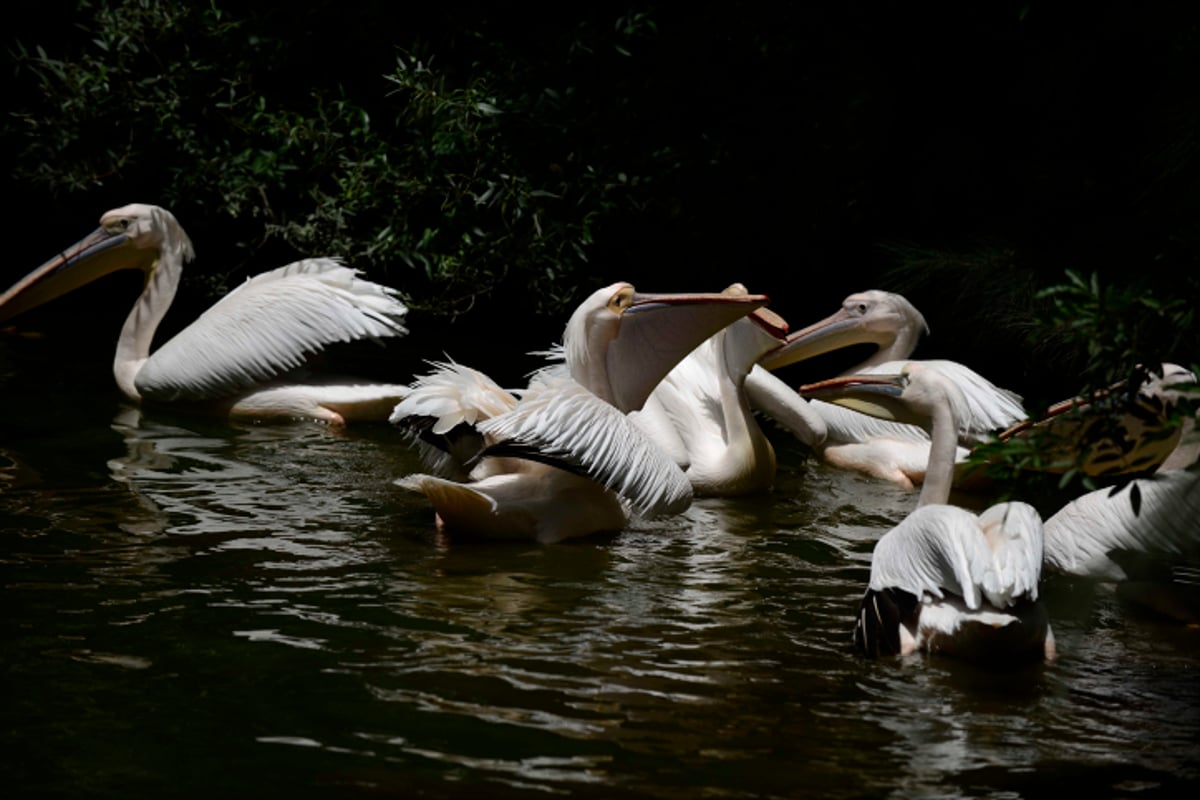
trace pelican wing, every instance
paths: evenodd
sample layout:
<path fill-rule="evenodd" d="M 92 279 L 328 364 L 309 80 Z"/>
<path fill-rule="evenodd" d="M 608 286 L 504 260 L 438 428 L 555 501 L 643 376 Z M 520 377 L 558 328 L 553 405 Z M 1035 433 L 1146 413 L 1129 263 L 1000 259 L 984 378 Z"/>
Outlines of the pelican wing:
<path fill-rule="evenodd" d="M 960 597 L 969 608 L 978 609 L 984 599 L 1002 608 L 1027 592 L 1035 600 L 1041 560 L 1041 521 L 1029 507 L 1006 511 L 1003 507 L 1022 504 L 1003 504 L 994 508 L 998 516 L 984 521 L 967 510 L 948 505 L 934 504 L 920 507 L 880 539 L 873 554 L 870 586 L 875 592 L 897 587 L 918 597 L 929 595 L 941 599 L 947 591 Z M 996 552 L 981 528 L 983 524 L 997 524 L 1011 541 L 1001 552 Z M 1036 531 L 1028 533 L 1034 540 L 1026 543 L 1020 539 L 1027 531 L 1021 526 L 1030 523 L 1029 512 L 1037 519 Z"/>
<path fill-rule="evenodd" d="M 389 418 L 390 422 L 408 433 L 423 463 L 439 476 L 467 481 L 470 472 L 469 465 L 488 443 L 476 427 L 479 422 L 512 410 L 517 405 L 517 398 L 510 392 L 501 388 L 487 375 L 453 361 L 431 363 L 433 371 L 416 379 L 409 388 L 409 392 L 394 408 Z"/>
<path fill-rule="evenodd" d="M 826 431 L 826 443 L 831 445 L 864 442 L 876 439 L 889 439 L 903 442 L 930 443 L 930 437 L 927 431 L 920 426 L 876 417 L 818 399 L 814 399 L 810 401 L 812 412 L 820 418 Z"/>
<path fill-rule="evenodd" d="M 992 506 L 978 516 L 978 525 L 989 543 L 990 555 L 989 567 L 983 575 L 980 585 L 986 599 L 996 608 L 1005 608 L 1024 596 L 1036 600 L 1044 556 L 1044 527 L 1041 517 L 1031 505 L 1021 502 L 1005 502 Z"/>
<path fill-rule="evenodd" d="M 1169 556 L 1200 551 L 1200 471 L 1176 470 L 1133 481 L 1129 485 L 1114 489 L 1106 488 L 1088 493 L 1068 504 L 1045 522 L 1045 561 L 1048 568 L 1061 572 L 1102 579 L 1123 579 L 1125 573 L 1108 555 L 1118 551 L 1131 551 Z"/>
<path fill-rule="evenodd" d="M 404 335 L 407 331 L 402 322 L 407 310 L 391 289 L 360 278 L 357 272 L 333 258 L 306 259 L 250 278 L 211 307 L 192 324 L 155 351 L 136 376 L 136 387 L 144 398 L 163 401 L 197 401 L 226 396 L 273 379 L 301 365 L 311 355 L 336 342 Z"/>
<path fill-rule="evenodd" d="M 690 483 L 682 471 L 666 454 L 648 442 L 642 432 L 621 412 L 571 379 L 547 378 L 533 382 L 522 394 L 520 403 L 510 412 L 482 422 L 479 427 L 484 434 L 499 440 L 510 440 L 577 467 L 594 480 L 626 499 L 636 512 L 644 516 L 677 513 L 690 506 L 692 494 Z"/>
<path fill-rule="evenodd" d="M 959 442 L 975 444 L 985 441 L 993 433 L 1005 430 L 1028 416 L 1022 405 L 1022 399 L 1019 395 L 997 386 L 970 368 L 957 362 L 946 360 L 931 360 L 922 362 L 952 379 L 961 391 L 967 403 L 966 413 L 959 416 Z"/>
<path fill-rule="evenodd" d="M 483 420 L 511 411 L 517 404 L 516 396 L 502 388 L 484 373 L 453 361 L 431 363 L 435 370 L 414 380 L 406 398 L 397 404 L 389 420 L 395 425 L 407 418 L 416 417 L 433 419 L 432 432 L 442 434 L 461 424 L 474 425 Z"/>

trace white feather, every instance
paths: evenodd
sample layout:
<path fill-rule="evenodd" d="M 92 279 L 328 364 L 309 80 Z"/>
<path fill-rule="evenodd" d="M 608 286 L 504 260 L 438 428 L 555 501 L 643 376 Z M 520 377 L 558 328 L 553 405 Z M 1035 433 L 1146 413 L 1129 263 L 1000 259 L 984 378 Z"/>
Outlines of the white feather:
<path fill-rule="evenodd" d="M 355 270 L 344 266 L 334 258 L 306 259 L 250 278 L 207 310 L 198 319 L 154 352 L 138 372 L 134 383 L 143 398 L 160 401 L 198 401 L 226 396 L 278 377 L 303 365 L 309 356 L 334 343 L 402 335 L 407 332 L 402 322 L 407 310 L 391 289 L 360 278 Z"/>
<path fill-rule="evenodd" d="M 435 369 L 426 375 L 420 376 L 411 384 L 409 394 L 395 408 L 389 420 L 395 424 L 409 417 L 429 417 L 435 420 L 431 430 L 437 434 L 446 433 L 459 424 L 475 425 L 484 420 L 512 410 L 517 404 L 517 398 L 513 393 L 502 388 L 484 373 L 453 361 L 445 362 L 430 362 Z"/>
<path fill-rule="evenodd" d="M 692 498 L 691 486 L 681 470 L 659 449 L 652 445 L 626 415 L 570 379 L 543 379 L 534 381 L 521 395 L 521 401 L 512 411 L 482 422 L 479 427 L 484 434 L 496 440 L 513 440 L 583 468 L 596 481 L 626 499 L 637 513 L 647 516 L 676 513 L 686 509 Z"/>
<path fill-rule="evenodd" d="M 1174 556 L 1200 553 L 1200 471 L 1177 470 L 1158 474 L 1150 479 L 1138 479 L 1121 488 L 1096 490 L 1077 498 L 1048 519 L 1045 524 L 1046 567 L 1055 571 L 1106 580 L 1120 580 L 1126 577 L 1124 570 L 1110 558 L 1114 552 L 1123 551 Z M 1140 498 L 1139 508 L 1135 511 L 1133 497 L 1135 490 Z"/>
<path fill-rule="evenodd" d="M 1005 608 L 1023 597 L 1036 600 L 1041 562 L 1042 526 L 1035 510 L 1023 503 L 1008 503 L 994 506 L 981 517 L 959 507 L 938 504 L 921 506 L 879 540 L 873 555 L 870 583 L 872 589 L 900 588 L 920 598 L 928 595 L 941 599 L 947 591 L 962 598 L 968 608 L 979 609 L 983 600 L 998 608 Z M 1000 525 L 1002 535 L 989 537 L 984 532 L 991 525 Z"/>

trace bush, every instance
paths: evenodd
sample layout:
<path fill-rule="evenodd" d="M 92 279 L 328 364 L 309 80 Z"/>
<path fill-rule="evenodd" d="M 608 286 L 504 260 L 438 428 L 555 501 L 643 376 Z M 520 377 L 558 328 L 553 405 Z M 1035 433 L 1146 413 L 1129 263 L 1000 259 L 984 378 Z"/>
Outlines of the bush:
<path fill-rule="evenodd" d="M 654 23 L 642 14 L 606 20 L 601 14 L 560 30 L 539 58 L 509 52 L 503 40 L 487 39 L 482 21 L 463 32 L 450 25 L 415 26 L 416 30 L 455 31 L 455 42 L 411 36 L 404 43 L 391 40 L 395 28 L 378 24 L 357 30 L 359 53 L 346 52 L 348 38 L 324 37 L 323 26 L 340 15 L 315 3 L 288 16 L 252 4 L 236 16 L 218 6 L 130 0 L 110 5 L 83 0 L 77 13 L 82 34 L 53 44 L 17 40 L 12 49 L 21 90 L 3 136 L 15 149 L 15 178 L 54 196 L 96 194 L 118 186 L 125 201 L 155 202 L 171 209 L 192 234 L 201 256 L 189 280 L 208 283 L 210 299 L 247 275 L 306 254 L 339 255 L 374 278 L 400 288 L 410 306 L 437 314 L 457 315 L 498 290 L 521 296 L 527 308 L 558 315 L 589 283 L 587 268 L 596 225 L 608 214 L 637 203 L 630 189 L 651 179 L 634 171 L 656 169 L 654 156 L 621 167 L 621 140 L 578 135 L 578 126 L 597 119 L 614 96 L 585 97 L 575 88 L 581 74 L 610 70 L 611 62 L 629 59 L 638 42 L 654 35 Z M 364 4 L 387 20 L 389 4 Z M 391 64 L 388 71 L 366 72 L 382 63 L 383 53 Z"/>

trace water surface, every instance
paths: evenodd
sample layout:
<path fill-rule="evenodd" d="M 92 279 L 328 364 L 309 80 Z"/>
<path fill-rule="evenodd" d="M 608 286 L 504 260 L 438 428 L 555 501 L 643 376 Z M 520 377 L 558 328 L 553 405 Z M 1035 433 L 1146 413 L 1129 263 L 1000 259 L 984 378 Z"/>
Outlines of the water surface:
<path fill-rule="evenodd" d="M 9 362 L 0 425 L 0 600 L 3 606 L 3 782 L 8 796 L 649 797 L 1013 797 L 1068 790 L 1134 798 L 1195 791 L 1200 782 L 1200 631 L 1156 619 L 1122 604 L 1108 588 L 1051 578 L 1044 589 L 1062 658 L 1052 664 L 1002 671 L 926 657 L 866 662 L 849 651 L 853 609 L 867 581 L 870 552 L 878 536 L 912 509 L 915 495 L 814 463 L 800 446 L 778 435 L 781 469 L 776 491 L 753 499 L 699 501 L 682 517 L 638 524 L 620 534 L 553 546 L 463 543 L 438 538 L 427 502 L 390 482 L 420 466 L 396 432 L 378 425 L 337 432 L 315 424 L 256 426 L 144 412 L 122 405 L 106 383 L 82 391 L 79 375 L 34 383 Z"/>

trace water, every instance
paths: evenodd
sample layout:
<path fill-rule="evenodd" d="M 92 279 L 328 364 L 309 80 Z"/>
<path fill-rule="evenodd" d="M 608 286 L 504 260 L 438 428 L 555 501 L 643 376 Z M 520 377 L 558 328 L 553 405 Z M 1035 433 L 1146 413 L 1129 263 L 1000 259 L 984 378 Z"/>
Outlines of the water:
<path fill-rule="evenodd" d="M 1053 578 L 1043 587 L 1062 657 L 1056 662 L 1003 672 L 929 657 L 866 662 L 849 651 L 852 612 L 865 584 L 873 541 L 913 507 L 912 494 L 815 464 L 798 445 L 778 437 L 781 468 L 777 490 L 757 499 L 699 501 L 682 517 L 638 525 L 620 534 L 554 546 L 447 543 L 437 537 L 426 501 L 390 484 L 419 465 L 395 431 L 377 425 L 336 432 L 317 425 L 254 426 L 140 411 L 122 405 L 99 373 L 30 381 L 27 364 L 8 362 L 0 379 L 0 597 L 3 613 L 1 782 L 8 797 L 246 796 L 397 797 L 1014 797 L 1041 794 L 1054 784 L 1107 797 L 1193 793 L 1200 782 L 1200 631 L 1139 614 L 1101 586 Z"/>

